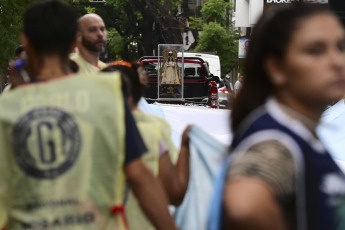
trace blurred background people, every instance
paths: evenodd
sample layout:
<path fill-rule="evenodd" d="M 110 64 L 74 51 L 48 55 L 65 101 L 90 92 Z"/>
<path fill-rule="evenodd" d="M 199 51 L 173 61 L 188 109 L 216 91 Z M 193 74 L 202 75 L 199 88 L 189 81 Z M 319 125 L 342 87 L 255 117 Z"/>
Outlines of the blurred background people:
<path fill-rule="evenodd" d="M 101 71 L 104 72 L 119 71 L 123 73 L 123 81 L 126 86 L 124 90 L 128 96 L 127 99 L 132 111 L 135 120 L 141 134 L 148 149 L 148 153 L 142 157 L 145 163 L 160 180 L 166 192 L 170 204 L 179 206 L 182 202 L 188 186 L 189 176 L 189 139 L 188 134 L 191 126 L 187 126 L 182 135 L 180 152 L 179 154 L 171 138 L 171 129 L 169 123 L 162 118 L 142 112 L 138 107 L 138 103 L 142 96 L 147 83 L 145 77 L 138 77 L 143 74 L 137 71 L 145 71 L 137 65 L 122 61 L 116 61 L 114 65 L 109 66 Z M 132 192 L 129 192 L 126 201 L 126 209 L 129 222 L 129 229 L 138 230 L 142 229 L 151 230 L 156 229 L 149 222 L 145 216 Z"/>
<path fill-rule="evenodd" d="M 236 98 L 237 97 L 242 87 L 244 78 L 243 75 L 240 75 L 238 79 L 235 83 L 234 88 Z"/>
<path fill-rule="evenodd" d="M 344 30 L 337 18 L 326 9 L 312 4 L 292 4 L 288 7 L 274 9 L 264 14 L 254 29 L 251 39 L 245 73 L 246 78 L 235 102 L 231 116 L 234 135 L 232 146 L 233 159 L 229 165 L 223 199 L 224 211 L 224 229 L 282 230 L 287 229 L 312 230 L 334 229 L 338 226 L 337 211 L 341 206 L 345 196 L 345 177 L 317 136 L 315 130 L 319 122 L 320 117 L 327 105 L 342 98 L 345 92 L 345 37 Z"/>
<path fill-rule="evenodd" d="M 77 19 L 73 8 L 58 0 L 47 0 L 36 3 L 27 9 L 24 18 L 24 29 L 21 37 L 27 56 L 25 62 L 14 63 L 13 69 L 19 77 L 23 74 L 30 78 L 28 82 L 17 82 L 16 89 L 0 97 L 0 226 L 9 229 L 116 229 L 127 229 L 123 206 L 125 182 L 126 180 L 148 218 L 157 229 L 178 229 L 167 208 L 168 202 L 163 188 L 140 158 L 146 149 L 127 104 L 124 100 L 121 88 L 121 79 L 119 74 L 96 74 L 89 76 L 71 74 L 69 54 L 74 45 L 77 28 Z"/>
<path fill-rule="evenodd" d="M 21 59 L 25 59 L 25 53 L 24 46 L 22 45 L 20 45 L 16 47 L 14 54 L 15 54 L 14 61 Z M 5 82 L 3 91 L 4 93 L 9 91 L 11 88 L 10 70 L 10 66 L 6 77 L 6 82 Z"/>
<path fill-rule="evenodd" d="M 79 19 L 78 22 L 77 43 L 76 41 L 77 48 L 76 52 L 71 54 L 71 59 L 77 63 L 79 67 L 79 71 L 82 73 L 94 73 L 107 66 L 106 64 L 99 60 L 101 52 L 104 52 L 106 44 L 107 36 L 105 25 L 102 18 L 96 14 L 86 14 Z"/>
<path fill-rule="evenodd" d="M 223 78 L 223 82 L 226 87 L 226 89 L 227 89 L 229 93 L 233 92 L 233 88 L 231 76 L 228 74 Z"/>
<path fill-rule="evenodd" d="M 16 47 L 15 52 L 15 60 L 22 59 L 26 58 L 25 57 L 25 53 L 24 46 L 22 45 L 20 45 Z"/>

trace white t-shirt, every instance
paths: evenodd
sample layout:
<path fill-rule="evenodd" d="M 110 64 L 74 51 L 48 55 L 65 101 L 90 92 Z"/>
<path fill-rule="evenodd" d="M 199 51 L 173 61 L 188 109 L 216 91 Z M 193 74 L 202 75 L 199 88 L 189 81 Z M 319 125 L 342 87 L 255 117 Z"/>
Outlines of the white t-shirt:
<path fill-rule="evenodd" d="M 235 92 L 235 94 L 237 94 L 241 88 L 242 87 L 242 83 L 238 80 L 237 80 L 234 86 Z"/>
<path fill-rule="evenodd" d="M 234 86 L 235 90 L 240 90 L 242 86 L 242 83 L 238 80 L 237 80 Z"/>

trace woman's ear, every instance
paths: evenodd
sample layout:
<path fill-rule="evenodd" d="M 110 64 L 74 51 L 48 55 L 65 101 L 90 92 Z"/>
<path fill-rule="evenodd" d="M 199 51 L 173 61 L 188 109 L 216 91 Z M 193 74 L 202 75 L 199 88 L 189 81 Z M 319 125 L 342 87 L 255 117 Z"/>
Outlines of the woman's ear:
<path fill-rule="evenodd" d="M 264 62 L 264 67 L 268 75 L 268 77 L 274 86 L 282 86 L 284 85 L 286 81 L 286 77 L 283 71 L 281 64 L 282 63 L 275 58 L 273 57 L 268 57 Z"/>

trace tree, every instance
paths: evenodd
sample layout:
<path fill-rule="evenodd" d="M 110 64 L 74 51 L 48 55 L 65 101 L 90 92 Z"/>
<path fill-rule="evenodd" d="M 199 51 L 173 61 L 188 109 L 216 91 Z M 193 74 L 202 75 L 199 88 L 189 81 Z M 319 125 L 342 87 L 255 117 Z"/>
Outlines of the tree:
<path fill-rule="evenodd" d="M 230 5 L 230 3 L 223 0 L 210 0 L 203 4 L 201 11 L 200 11 L 203 18 L 204 19 L 208 22 L 213 21 L 213 22 L 217 22 L 224 26 L 225 26 L 226 16 L 228 11 L 231 10 Z"/>
<path fill-rule="evenodd" d="M 0 55 L 0 77 L 0 85 L 5 82 L 6 74 L 7 70 L 8 62 L 14 58 L 14 51 L 16 47 L 20 44 L 19 36 L 22 31 L 23 21 L 23 15 L 25 10 L 27 6 L 38 0 L 0 0 L 0 46 L 1 50 Z M 64 0 L 69 3 L 74 2 L 74 0 Z M 88 1 L 86 0 L 78 0 L 81 1 Z"/>
<path fill-rule="evenodd" d="M 103 19 L 106 25 L 108 33 L 107 61 L 112 59 L 119 58 L 127 60 L 135 60 L 142 56 L 153 55 L 153 50 L 161 43 L 166 43 L 179 44 L 183 43 L 182 33 L 185 26 L 177 16 L 180 0 L 107 0 L 106 3 L 74 2 L 73 6 L 77 8 L 80 15 L 84 14 L 91 11 L 100 15 Z M 116 49 L 114 49 L 113 45 L 116 45 Z"/>
<path fill-rule="evenodd" d="M 179 22 L 176 17 L 177 11 L 177 7 L 180 1 L 174 0 L 166 0 L 162 1 L 154 0 L 145 0 L 147 6 L 146 8 L 150 14 L 150 15 L 154 20 L 160 27 L 164 33 L 168 35 L 166 43 L 181 44 L 183 43 L 181 32 L 181 28 L 179 26 Z M 138 1 L 136 0 L 130 0 L 133 1 Z"/>
<path fill-rule="evenodd" d="M 27 5 L 33 2 L 35 0 L 10 0 L 12 1 L 4 0 L 0 0 L 0 45 L 1 49 L 0 56 L 0 74 L 2 77 L 0 83 L 4 82 L 6 76 L 8 61 L 14 58 L 14 50 L 20 43 L 19 39 L 19 35 L 22 29 L 22 16 Z"/>
<path fill-rule="evenodd" d="M 122 37 L 126 43 L 125 47 L 132 44 L 137 46 L 137 52 L 139 56 L 149 55 L 153 54 L 153 49 L 155 49 L 159 43 L 165 43 L 182 44 L 182 39 L 181 28 L 183 31 L 183 27 L 177 18 L 176 15 L 178 11 L 178 6 L 179 0 L 108 0 L 106 4 L 113 6 L 116 10 L 116 14 L 115 12 L 117 23 L 113 26 Z M 127 55 L 124 52 L 122 56 Z"/>
<path fill-rule="evenodd" d="M 194 50 L 194 51 L 209 52 L 215 52 L 219 55 L 221 64 L 222 73 L 224 74 L 232 70 L 235 66 L 238 61 L 238 40 L 240 36 L 239 31 L 235 29 L 233 25 L 228 23 L 227 12 L 232 10 L 232 6 L 229 2 L 225 2 L 222 0 L 210 0 L 202 5 L 201 13 L 202 17 L 202 21 L 198 18 L 191 18 L 191 23 L 192 27 L 200 28 L 202 24 L 202 32 L 199 36 L 199 40 L 196 42 L 198 43 Z"/>
<path fill-rule="evenodd" d="M 110 0 L 105 4 L 109 7 L 114 10 L 108 12 L 107 18 L 111 20 L 105 20 L 107 27 L 112 26 L 117 32 L 118 38 L 122 39 L 118 41 L 123 43 L 123 47 L 122 51 L 118 50 L 116 54 L 117 58 L 121 58 L 127 60 L 131 60 L 138 59 L 138 56 L 148 55 L 152 55 L 152 45 L 153 41 L 152 34 L 153 20 L 144 15 L 145 11 L 140 8 L 144 7 L 139 0 L 137 4 L 133 4 L 131 1 L 127 0 L 119 1 L 121 0 Z M 147 40 L 143 42 L 143 37 L 147 38 Z M 114 36 L 114 43 L 116 42 L 116 38 Z M 144 20 L 145 17 L 148 20 Z M 103 16 L 102 14 L 99 15 Z"/>
<path fill-rule="evenodd" d="M 216 52 L 220 58 L 222 73 L 228 72 L 234 67 L 237 62 L 238 48 L 238 43 L 237 39 L 234 39 L 234 35 L 230 33 L 223 27 L 219 24 L 214 22 L 209 22 L 211 23 L 203 25 L 203 32 L 199 35 L 199 39 L 198 44 L 195 49 L 195 51 L 208 52 Z"/>

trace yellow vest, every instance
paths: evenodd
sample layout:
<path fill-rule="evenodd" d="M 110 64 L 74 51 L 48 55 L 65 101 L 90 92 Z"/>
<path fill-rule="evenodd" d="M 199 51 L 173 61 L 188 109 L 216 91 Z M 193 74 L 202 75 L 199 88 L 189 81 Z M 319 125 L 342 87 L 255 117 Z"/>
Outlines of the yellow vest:
<path fill-rule="evenodd" d="M 101 69 L 106 67 L 108 65 L 101 61 L 98 61 L 98 66 L 95 66 L 86 61 L 85 59 L 78 54 L 77 53 L 73 53 L 70 55 L 70 59 L 76 62 L 79 68 L 79 73 L 85 73 L 89 74 L 92 73 L 96 73 L 100 71 Z"/>
<path fill-rule="evenodd" d="M 125 229 L 123 220 L 121 215 L 111 213 L 112 207 L 123 204 L 125 181 L 123 170 L 125 145 L 124 106 L 121 88 L 121 79 L 117 73 L 102 73 L 95 76 L 78 75 L 66 77 L 62 79 L 19 87 L 0 97 L 0 227 L 4 226 L 8 229 L 85 230 L 104 230 Z"/>
<path fill-rule="evenodd" d="M 159 169 L 159 140 L 163 140 L 169 149 L 169 153 L 175 155 L 177 154 L 177 150 L 173 143 L 171 139 L 171 134 L 170 125 L 166 121 L 161 118 L 138 111 L 134 111 L 133 114 L 136 124 L 148 150 L 147 154 L 144 154 L 142 158 L 144 162 L 151 170 L 156 177 Z M 142 211 L 137 200 L 132 192 L 129 192 L 128 197 L 126 203 L 126 210 L 129 223 L 129 230 L 153 230 L 155 229 L 146 217 Z"/>
<path fill-rule="evenodd" d="M 9 92 L 11 88 L 11 84 L 8 84 L 3 90 L 2 94 L 5 93 Z"/>
<path fill-rule="evenodd" d="M 179 153 L 179 151 L 175 145 L 172 140 L 172 136 L 171 135 L 172 131 L 169 123 L 164 119 L 160 117 L 155 117 L 154 119 L 158 122 L 159 122 L 162 128 L 162 138 L 169 150 L 169 154 L 172 162 L 174 164 L 176 164 L 178 159 Z"/>

